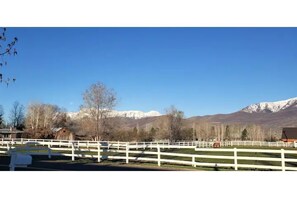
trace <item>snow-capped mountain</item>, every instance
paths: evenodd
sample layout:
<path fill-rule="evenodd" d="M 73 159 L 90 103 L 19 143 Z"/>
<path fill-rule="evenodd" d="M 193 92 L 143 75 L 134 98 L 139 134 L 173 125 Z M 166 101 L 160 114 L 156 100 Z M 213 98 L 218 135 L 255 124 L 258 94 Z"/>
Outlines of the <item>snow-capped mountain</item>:
<path fill-rule="evenodd" d="M 196 116 L 188 119 L 188 126 L 191 127 L 192 122 L 209 123 L 222 123 L 227 125 L 230 124 L 240 125 L 244 127 L 255 124 L 263 127 L 268 129 L 270 128 L 279 130 L 283 127 L 297 127 L 297 97 L 285 100 L 273 102 L 263 102 L 255 104 L 250 105 L 246 107 L 239 111 L 227 114 L 221 114 L 202 116 Z"/>
<path fill-rule="evenodd" d="M 295 98 L 293 98 L 285 100 L 273 102 L 263 102 L 255 104 L 250 105 L 241 110 L 241 111 L 249 113 L 262 113 L 273 112 L 273 113 L 281 111 L 287 109 L 292 108 L 296 108 L 297 106 L 297 97 Z"/>
<path fill-rule="evenodd" d="M 114 110 L 108 113 L 108 117 L 124 117 L 138 119 L 149 117 L 161 116 L 163 114 L 161 114 L 157 111 L 141 112 L 143 111 L 118 111 Z M 68 116 L 73 119 L 76 119 L 91 115 L 90 114 L 90 113 L 87 109 L 83 109 L 78 112 L 68 112 Z"/>

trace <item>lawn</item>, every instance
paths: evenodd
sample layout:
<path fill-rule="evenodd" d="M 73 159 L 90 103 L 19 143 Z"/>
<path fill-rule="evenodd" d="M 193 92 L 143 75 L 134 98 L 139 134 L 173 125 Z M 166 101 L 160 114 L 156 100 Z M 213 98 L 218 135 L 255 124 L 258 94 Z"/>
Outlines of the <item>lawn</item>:
<path fill-rule="evenodd" d="M 172 153 L 187 154 L 206 155 L 229 156 L 233 156 L 233 152 L 209 151 L 196 151 L 193 149 L 161 149 L 161 152 Z M 193 167 L 189 165 L 170 164 L 163 162 L 161 164 L 162 167 L 187 170 L 233 170 L 233 167 L 220 168 L 222 167 Z M 273 166 L 280 166 L 282 162 L 274 161 L 248 160 L 238 160 L 238 164 L 266 165 Z M 254 152 L 248 153 L 242 152 L 238 152 L 237 156 L 254 157 L 281 158 L 281 154 L 275 153 L 258 153 Z M 202 163 L 216 163 L 220 164 L 222 163 L 233 164 L 235 160 L 231 159 L 218 159 L 204 158 L 196 157 L 195 161 Z M 128 157 L 149 158 L 157 159 L 157 154 L 130 153 Z M 191 162 L 193 157 L 169 156 L 165 155 L 161 155 L 161 159 L 181 160 Z M 158 167 L 157 162 L 144 162 L 129 160 L 129 165 L 153 166 Z M 114 152 L 110 152 L 104 149 L 104 152 L 100 152 L 102 156 L 119 156 L 126 157 L 125 149 L 120 151 L 124 153 Z M 255 149 L 261 149 L 280 150 L 280 147 L 270 147 L 248 146 L 236 146 L 236 148 Z M 94 158 L 97 154 L 97 151 L 77 151 L 76 149 L 75 154 L 95 155 Z M 125 159 L 117 160 L 110 160 L 102 160 L 101 164 L 102 163 L 117 163 L 121 164 L 125 163 Z M 47 147 L 40 146 L 33 146 L 33 148 L 40 149 L 33 152 L 41 153 L 42 152 L 47 153 Z M 286 167 L 297 167 L 297 163 L 293 162 L 286 162 Z M 297 158 L 297 154 L 286 154 L 286 158 Z M 158 149 L 147 149 L 144 151 L 152 152 L 156 152 Z M 17 145 L 21 152 L 26 152 L 22 149 L 25 146 Z M 61 153 L 61 151 L 52 150 L 52 154 Z M 293 148 L 283 148 L 286 150 L 297 150 L 297 149 Z M 63 151 L 64 154 L 71 154 L 71 151 Z M 134 149 L 130 151 L 143 151 L 145 150 L 139 149 Z M 78 159 L 89 160 L 86 158 L 75 158 Z M 258 170 L 254 168 L 252 169 L 244 169 L 247 170 Z M 227 148 L 234 148 L 232 147 L 224 147 Z M 71 158 L 69 156 L 69 161 Z"/>

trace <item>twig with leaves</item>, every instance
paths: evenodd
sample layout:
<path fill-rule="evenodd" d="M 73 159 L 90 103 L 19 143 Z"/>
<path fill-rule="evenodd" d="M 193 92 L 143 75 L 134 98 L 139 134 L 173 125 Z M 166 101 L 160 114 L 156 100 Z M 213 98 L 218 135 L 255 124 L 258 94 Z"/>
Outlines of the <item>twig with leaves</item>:
<path fill-rule="evenodd" d="M 1 71 L 2 67 L 7 66 L 8 64 L 4 57 L 7 56 L 12 56 L 10 55 L 16 56 L 18 52 L 17 51 L 15 47 L 16 43 L 18 42 L 18 38 L 16 36 L 12 41 L 8 42 L 7 39 L 8 41 L 6 34 L 7 29 L 6 28 L 2 28 L 2 32 L 0 29 L 0 83 L 6 83 L 7 87 L 11 81 L 11 78 L 7 77 L 4 81 L 4 75 Z M 17 80 L 14 78 L 12 78 L 12 82 L 14 82 Z"/>

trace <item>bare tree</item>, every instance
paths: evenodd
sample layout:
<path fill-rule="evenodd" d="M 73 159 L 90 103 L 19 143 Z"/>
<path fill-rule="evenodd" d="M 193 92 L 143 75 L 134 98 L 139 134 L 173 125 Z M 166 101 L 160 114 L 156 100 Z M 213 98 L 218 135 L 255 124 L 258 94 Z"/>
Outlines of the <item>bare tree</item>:
<path fill-rule="evenodd" d="M 41 107 L 43 107 L 43 128 L 47 128 L 48 129 L 53 127 L 54 120 L 57 118 L 60 111 L 59 107 L 57 105 L 45 104 Z"/>
<path fill-rule="evenodd" d="M 116 104 L 116 96 L 115 92 L 111 89 L 107 88 L 103 83 L 99 82 L 96 83 L 91 85 L 83 94 L 84 106 L 83 104 L 82 108 L 86 108 L 89 112 L 91 116 L 94 121 L 95 127 L 94 126 L 97 139 L 101 139 L 101 134 L 104 130 L 104 121 L 108 116 L 108 115 L 115 106 Z"/>
<path fill-rule="evenodd" d="M 20 104 L 20 103 L 16 101 L 17 102 L 14 102 L 13 106 L 10 112 L 10 121 L 11 125 L 15 128 L 20 129 L 24 128 L 24 106 Z"/>
<path fill-rule="evenodd" d="M 0 105 L 0 127 L 1 129 L 4 123 L 4 111 L 2 105 Z"/>
<path fill-rule="evenodd" d="M 36 103 L 32 103 L 28 106 L 27 110 L 26 121 L 26 128 L 30 129 L 32 131 L 41 130 L 39 129 L 49 130 L 56 125 L 57 125 L 62 122 L 61 120 L 65 117 L 61 111 L 61 109 L 56 105 L 48 104 Z"/>
<path fill-rule="evenodd" d="M 42 112 L 42 104 L 40 103 L 32 103 L 28 106 L 27 110 L 26 121 L 26 128 L 33 130 L 33 131 L 38 129 L 39 127 L 40 129 L 40 119 Z"/>
<path fill-rule="evenodd" d="M 17 51 L 15 47 L 16 43 L 18 40 L 15 36 L 12 41 L 8 41 L 8 39 L 6 33 L 6 28 L 2 28 L 4 29 L 0 30 L 0 83 L 4 83 L 3 82 L 8 86 L 9 83 L 14 82 L 15 82 L 16 79 L 15 78 L 5 77 L 5 79 L 4 80 L 4 75 L 1 71 L 2 67 L 7 66 L 8 64 L 4 57 L 6 56 L 15 55 L 13 56 L 17 55 Z"/>
<path fill-rule="evenodd" d="M 166 109 L 166 116 L 168 120 L 169 136 L 169 140 L 172 141 L 176 141 L 181 139 L 182 126 L 183 124 L 184 113 L 173 106 L 172 106 Z"/>

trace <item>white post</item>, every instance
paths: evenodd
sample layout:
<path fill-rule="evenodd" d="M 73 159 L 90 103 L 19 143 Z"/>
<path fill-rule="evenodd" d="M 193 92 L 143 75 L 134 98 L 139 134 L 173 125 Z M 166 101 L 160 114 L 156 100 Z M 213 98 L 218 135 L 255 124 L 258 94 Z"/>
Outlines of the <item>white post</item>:
<path fill-rule="evenodd" d="M 126 163 L 129 163 L 129 143 L 126 143 Z"/>
<path fill-rule="evenodd" d="M 7 145 L 7 153 L 10 154 L 10 146 L 8 142 Z"/>
<path fill-rule="evenodd" d="M 100 160 L 101 158 L 100 148 L 100 144 L 98 140 L 97 150 L 97 154 L 98 162 L 102 161 Z"/>
<path fill-rule="evenodd" d="M 158 157 L 158 166 L 161 166 L 161 156 L 160 151 L 160 147 L 158 144 L 157 149 L 158 155 L 157 153 Z"/>
<path fill-rule="evenodd" d="M 87 147 L 89 150 L 89 141 L 87 141 Z M 99 142 L 98 143 L 99 145 Z"/>
<path fill-rule="evenodd" d="M 284 149 L 281 149 L 281 161 L 282 171 L 285 171 L 285 156 Z"/>
<path fill-rule="evenodd" d="M 238 169 L 237 162 L 237 148 L 234 148 L 234 168 L 237 172 Z"/>
<path fill-rule="evenodd" d="M 72 142 L 72 161 L 76 160 L 75 159 L 74 153 L 75 154 L 74 142 Z"/>
<path fill-rule="evenodd" d="M 195 167 L 196 167 L 195 156 L 192 156 L 192 166 Z"/>
<path fill-rule="evenodd" d="M 23 138 L 21 138 L 21 144 L 23 144 Z"/>
<path fill-rule="evenodd" d="M 118 151 L 120 147 L 120 142 L 118 140 L 118 149 L 117 147 Z"/>
<path fill-rule="evenodd" d="M 48 158 L 51 159 L 51 148 L 49 143 L 48 146 Z"/>

